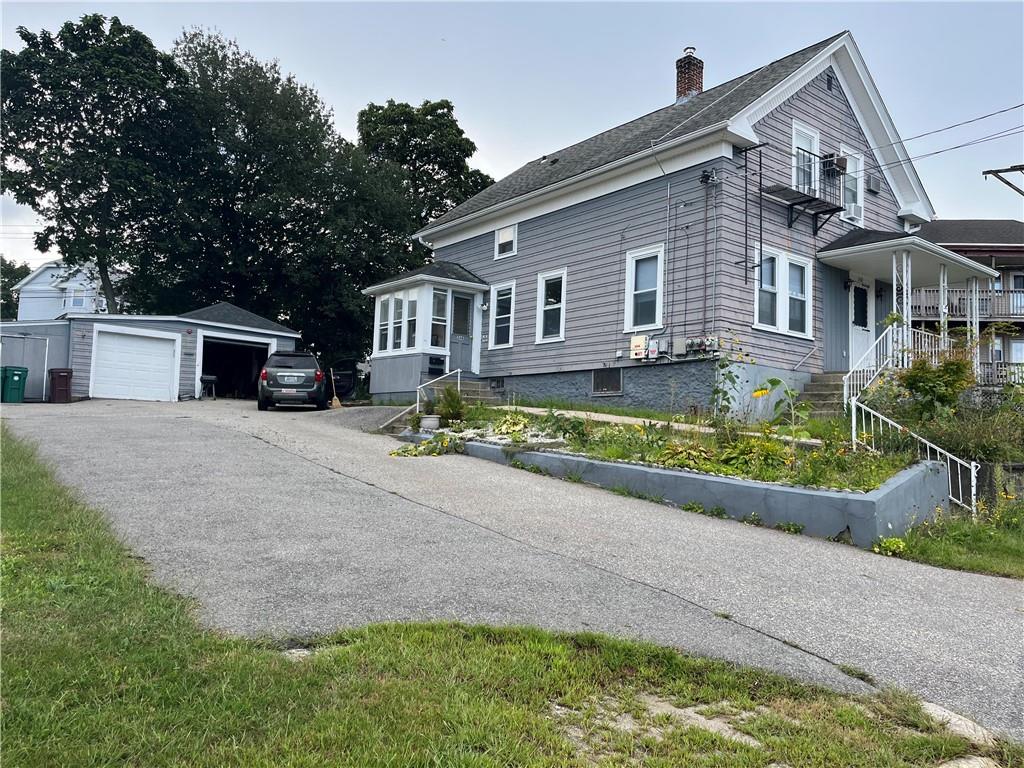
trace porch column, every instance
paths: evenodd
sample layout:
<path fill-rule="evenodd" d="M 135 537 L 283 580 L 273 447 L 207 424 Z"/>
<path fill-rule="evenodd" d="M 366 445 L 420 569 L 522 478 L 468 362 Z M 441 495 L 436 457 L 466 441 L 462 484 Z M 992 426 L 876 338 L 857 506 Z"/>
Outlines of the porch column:
<path fill-rule="evenodd" d="M 973 368 L 976 377 L 980 372 L 980 302 L 979 277 L 971 277 L 968 281 L 968 307 L 969 341 L 972 357 Z"/>
<path fill-rule="evenodd" d="M 949 345 L 948 336 L 948 279 L 947 266 L 944 262 L 939 264 L 939 321 L 940 347 L 943 351 L 947 350 Z"/>
<path fill-rule="evenodd" d="M 909 347 L 911 339 L 910 329 L 912 320 L 911 313 L 911 256 L 909 251 L 905 250 L 901 252 L 894 251 L 892 255 L 893 290 L 893 312 L 900 316 L 901 321 L 895 325 L 893 330 L 894 360 L 897 367 L 906 367 L 909 363 Z"/>

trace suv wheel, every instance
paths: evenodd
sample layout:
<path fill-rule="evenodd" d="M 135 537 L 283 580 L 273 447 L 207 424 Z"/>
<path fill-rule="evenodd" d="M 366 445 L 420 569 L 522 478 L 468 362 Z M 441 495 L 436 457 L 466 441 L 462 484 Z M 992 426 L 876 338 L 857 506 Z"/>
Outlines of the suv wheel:
<path fill-rule="evenodd" d="M 317 401 L 316 406 L 316 410 L 320 411 L 328 409 L 328 404 L 326 400 L 322 401 Z"/>
<path fill-rule="evenodd" d="M 268 403 L 263 399 L 258 399 L 257 407 L 259 411 L 267 411 L 269 407 Z"/>

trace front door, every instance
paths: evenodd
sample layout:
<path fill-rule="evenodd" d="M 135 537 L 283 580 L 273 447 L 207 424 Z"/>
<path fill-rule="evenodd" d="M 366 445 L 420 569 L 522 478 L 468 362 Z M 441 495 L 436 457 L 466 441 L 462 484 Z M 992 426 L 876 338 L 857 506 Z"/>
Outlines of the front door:
<path fill-rule="evenodd" d="M 849 294 L 850 335 L 849 342 L 849 364 L 851 371 L 870 349 L 874 341 L 875 314 L 874 289 L 873 280 L 864 279 L 851 276 L 851 284 Z"/>
<path fill-rule="evenodd" d="M 453 293 L 452 326 L 449 344 L 449 371 L 460 369 L 466 372 L 472 371 L 473 326 L 473 296 Z"/>

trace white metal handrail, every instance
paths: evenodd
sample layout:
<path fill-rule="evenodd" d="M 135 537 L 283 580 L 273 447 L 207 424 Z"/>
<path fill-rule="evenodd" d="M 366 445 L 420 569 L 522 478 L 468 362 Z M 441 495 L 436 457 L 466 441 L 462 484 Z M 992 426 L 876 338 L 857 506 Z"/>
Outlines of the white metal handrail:
<path fill-rule="evenodd" d="M 939 364 L 943 354 L 947 352 L 941 336 L 924 330 L 897 325 L 886 327 L 872 345 L 843 378 L 844 392 L 844 402 L 848 402 L 880 378 L 888 368 L 907 368 L 917 359 L 927 359 L 930 364 L 935 365 Z"/>
<path fill-rule="evenodd" d="M 456 377 L 456 385 L 457 389 L 461 394 L 461 377 L 462 369 L 460 368 L 442 375 L 422 384 L 417 387 L 416 413 L 420 412 L 421 397 L 425 388 L 429 387 L 446 378 L 455 375 Z"/>
<path fill-rule="evenodd" d="M 849 402 L 851 413 L 851 440 L 854 451 L 859 445 L 876 452 L 882 452 L 891 438 L 913 439 L 916 443 L 918 457 L 927 460 L 945 461 L 948 472 L 948 493 L 950 501 L 971 511 L 972 515 L 976 515 L 977 484 L 979 464 L 973 461 L 969 462 L 957 457 L 874 410 L 860 403 L 855 395 Z"/>
<path fill-rule="evenodd" d="M 871 346 L 843 377 L 843 403 L 848 403 L 850 399 L 858 395 L 879 377 L 884 370 L 892 365 L 893 331 L 894 326 L 887 326 Z"/>

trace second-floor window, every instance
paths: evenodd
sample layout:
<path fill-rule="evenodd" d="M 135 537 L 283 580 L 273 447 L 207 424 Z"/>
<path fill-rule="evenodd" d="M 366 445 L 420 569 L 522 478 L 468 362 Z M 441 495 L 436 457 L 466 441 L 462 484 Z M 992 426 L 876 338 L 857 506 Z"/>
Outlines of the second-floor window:
<path fill-rule="evenodd" d="M 863 211 L 864 161 L 863 156 L 841 146 L 840 154 L 846 157 L 847 163 L 845 174 L 843 178 L 843 200 L 844 210 L 841 215 L 843 219 L 858 225 L 862 225 L 864 218 Z"/>
<path fill-rule="evenodd" d="M 755 328 L 811 338 L 812 298 L 812 265 L 810 259 L 767 247 L 759 254 L 758 267 L 758 277 L 755 296 Z"/>
<path fill-rule="evenodd" d="M 792 179 L 793 187 L 808 194 L 816 194 L 818 189 L 819 167 L 819 132 L 807 125 L 794 120 L 792 131 L 793 172 Z"/>
<path fill-rule="evenodd" d="M 564 340 L 566 280 L 567 270 L 561 270 L 545 273 L 538 275 L 537 302 L 536 343 L 559 341 Z"/>
<path fill-rule="evenodd" d="M 515 255 L 517 251 L 517 225 L 512 225 L 497 230 L 495 234 L 495 259 L 503 258 L 509 256 Z"/>

